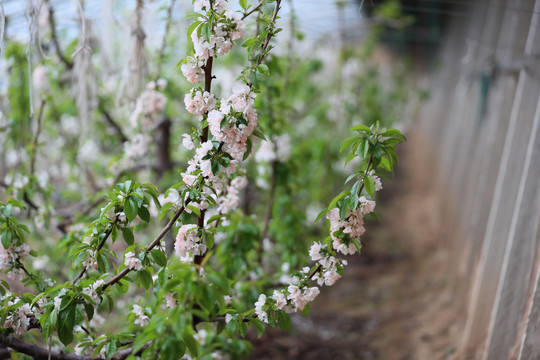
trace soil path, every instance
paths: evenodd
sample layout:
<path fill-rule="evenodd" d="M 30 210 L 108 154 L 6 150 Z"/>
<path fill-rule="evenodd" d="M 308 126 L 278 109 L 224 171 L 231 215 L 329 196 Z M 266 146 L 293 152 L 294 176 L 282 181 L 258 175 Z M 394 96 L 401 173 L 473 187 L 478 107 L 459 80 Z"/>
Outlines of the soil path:
<path fill-rule="evenodd" d="M 437 198 L 432 183 L 428 155 L 422 152 L 421 140 L 412 138 L 401 150 L 401 164 L 394 179 L 383 181 L 384 188 L 381 192 L 377 207 L 380 223 L 372 222 L 366 224 L 365 247 L 361 256 L 350 257 L 344 276 L 332 288 L 324 288 L 312 306 L 309 317 L 298 315 L 292 316 L 293 328 L 288 334 L 274 328 L 255 342 L 255 349 L 250 358 L 254 360 L 275 359 L 327 360 L 370 359 L 450 359 L 454 351 L 459 328 L 452 316 L 450 300 L 445 272 L 446 252 L 438 239 L 441 220 Z"/>

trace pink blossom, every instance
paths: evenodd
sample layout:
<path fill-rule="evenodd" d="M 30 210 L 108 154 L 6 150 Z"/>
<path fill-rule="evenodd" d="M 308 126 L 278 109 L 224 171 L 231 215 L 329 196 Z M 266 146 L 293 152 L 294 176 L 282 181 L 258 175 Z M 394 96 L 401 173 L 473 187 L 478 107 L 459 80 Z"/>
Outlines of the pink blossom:
<path fill-rule="evenodd" d="M 142 327 L 148 326 L 150 319 L 146 314 L 144 310 L 140 305 L 134 304 L 133 307 L 132 313 L 134 313 L 136 317 L 134 321 L 134 324 L 139 325 Z"/>
<path fill-rule="evenodd" d="M 184 147 L 189 150 L 193 150 L 195 147 L 190 135 L 185 133 L 181 135 L 183 139 L 182 142 Z"/>
<path fill-rule="evenodd" d="M 193 57 L 189 57 L 186 62 L 181 65 L 181 70 L 183 74 L 189 82 L 194 83 L 202 83 L 205 79 L 205 73 L 203 67 L 205 62 L 197 59 Z"/>
<path fill-rule="evenodd" d="M 260 320 L 266 323 L 268 323 L 268 316 L 267 312 L 263 310 L 263 306 L 265 305 L 266 301 L 266 295 L 262 294 L 260 294 L 258 299 L 256 303 L 255 304 L 255 312 Z"/>
<path fill-rule="evenodd" d="M 142 263 L 140 259 L 135 256 L 137 255 L 133 252 L 129 252 L 125 254 L 124 266 L 125 264 L 126 268 L 138 271 L 143 269 Z"/>
<path fill-rule="evenodd" d="M 196 231 L 189 231 L 192 229 L 197 228 L 197 225 L 191 224 L 185 224 L 180 227 L 176 238 L 175 247 L 176 254 L 182 259 L 187 258 L 188 253 L 191 253 L 191 255 L 201 255 L 205 253 L 207 249 L 206 245 L 202 243 L 200 239 L 196 235 Z"/>
<path fill-rule="evenodd" d="M 322 259 L 321 248 L 321 244 L 317 242 L 315 242 L 311 247 L 309 253 L 310 257 L 313 261 L 317 261 L 321 259 Z"/>

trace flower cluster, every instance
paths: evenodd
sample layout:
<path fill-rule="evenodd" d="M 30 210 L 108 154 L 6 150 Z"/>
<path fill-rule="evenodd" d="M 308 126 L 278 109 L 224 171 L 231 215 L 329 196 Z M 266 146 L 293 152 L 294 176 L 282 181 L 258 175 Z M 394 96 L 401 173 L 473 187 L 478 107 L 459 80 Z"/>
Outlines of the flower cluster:
<path fill-rule="evenodd" d="M 322 286 L 323 285 L 330 286 L 334 284 L 341 277 L 341 273 L 343 270 L 343 266 L 347 265 L 347 261 L 337 258 L 333 256 L 327 256 L 320 259 L 318 263 L 321 267 L 319 271 L 315 273 L 312 279 L 317 281 L 318 285 Z"/>
<path fill-rule="evenodd" d="M 310 302 L 314 300 L 320 292 L 319 287 L 310 287 L 306 286 L 304 287 L 300 287 L 296 285 L 290 284 L 287 289 L 288 293 L 287 299 L 291 301 L 293 308 L 291 309 L 285 309 L 290 312 L 295 311 L 303 311 L 306 305 Z"/>
<path fill-rule="evenodd" d="M 183 74 L 189 82 L 194 83 L 202 83 L 205 79 L 205 72 L 203 68 L 205 64 L 205 61 L 191 57 L 190 56 L 181 66 L 181 70 Z"/>
<path fill-rule="evenodd" d="M 234 159 L 241 160 L 247 150 L 247 143 L 248 137 L 252 135 L 257 125 L 258 119 L 257 114 L 253 107 L 254 102 L 256 95 L 246 84 L 236 83 L 233 87 L 231 96 L 227 99 L 222 101 L 220 109 L 210 111 L 208 115 L 209 128 L 212 135 L 218 140 L 224 143 L 223 150 L 230 154 Z"/>
<path fill-rule="evenodd" d="M 30 254 L 30 249 L 28 245 L 24 243 L 18 246 L 14 246 L 12 243 L 7 250 L 0 243 L 0 270 L 5 271 L 11 269 L 7 275 L 9 279 L 14 280 L 20 280 L 24 275 L 23 270 L 18 268 L 14 268 L 17 264 L 26 258 Z"/>
<path fill-rule="evenodd" d="M 309 268 L 305 268 L 300 272 L 301 278 L 295 276 L 287 277 L 288 288 L 274 291 L 272 296 L 274 309 L 289 312 L 303 311 L 307 303 L 313 301 L 320 291 L 318 287 L 309 286 L 310 281 L 316 281 L 319 286 L 331 286 L 340 278 L 347 261 L 337 257 L 338 252 L 348 256 L 356 253 L 357 249 L 354 242 L 359 246 L 361 237 L 364 233 L 363 220 L 364 215 L 373 212 L 376 203 L 363 196 L 357 199 L 357 207 L 353 210 L 349 209 L 342 219 L 338 208 L 331 209 L 326 216 L 330 223 L 330 232 L 331 244 L 313 243 L 309 251 L 310 259 L 317 263 L 312 272 Z M 259 301 L 255 305 L 255 311 L 261 322 L 268 318 L 262 307 L 265 303 L 260 300 L 265 298 L 259 297 Z M 370 177 L 375 186 L 375 191 L 381 190 L 382 186 L 380 180 L 372 170 L 365 174 Z"/>
<path fill-rule="evenodd" d="M 130 251 L 131 252 L 126 253 L 125 256 L 124 264 L 126 268 L 138 271 L 143 269 L 142 263 L 140 259 L 137 257 L 135 253 Z"/>
<path fill-rule="evenodd" d="M 344 238 L 337 235 L 340 231 L 347 236 L 345 238 L 353 239 L 359 241 L 365 230 L 363 226 L 363 215 L 364 215 L 373 211 L 375 207 L 375 202 L 362 196 L 359 201 L 359 206 L 354 210 L 349 210 L 343 221 L 341 221 L 339 208 L 333 208 L 326 216 L 330 223 L 330 231 L 333 242 L 333 249 L 346 255 L 351 255 L 357 252 L 354 245 L 351 241 L 347 241 L 348 244 L 344 243 Z M 378 177 L 374 177 L 378 180 Z"/>
<path fill-rule="evenodd" d="M 260 294 L 258 300 L 255 304 L 255 312 L 260 320 L 266 323 L 268 323 L 268 316 L 267 312 L 263 310 L 263 308 L 266 302 L 266 295 L 262 294 Z"/>
<path fill-rule="evenodd" d="M 199 17 L 197 28 L 192 32 L 191 37 L 194 46 L 195 54 L 187 58 L 181 66 L 181 70 L 185 77 L 192 83 L 199 83 L 205 80 L 205 68 L 207 61 L 210 57 L 222 56 L 229 52 L 234 45 L 234 42 L 244 36 L 245 24 L 239 13 L 233 12 L 226 10 L 226 2 L 223 0 L 212 1 L 212 5 L 209 0 L 198 0 L 193 3 L 195 12 L 206 12 L 213 11 L 214 24 L 208 24 L 208 18 L 204 16 Z M 212 27 L 210 36 L 204 36 L 201 30 L 203 26 L 208 28 Z"/>
<path fill-rule="evenodd" d="M 378 191 L 382 189 L 382 183 L 379 177 L 375 175 L 375 171 L 374 170 L 370 170 L 368 173 L 368 174 L 374 183 L 375 185 L 375 191 Z"/>
<path fill-rule="evenodd" d="M 9 328 L 13 329 L 16 335 L 22 335 L 28 328 L 30 324 L 30 317 L 34 316 L 34 313 L 28 303 L 24 303 L 12 311 L 7 317 L 4 322 L 3 328 Z M 10 307 L 19 303 L 21 299 L 16 299 L 8 301 L 8 306 Z"/>
<path fill-rule="evenodd" d="M 150 129 L 156 126 L 159 119 L 159 115 L 164 109 L 167 102 L 167 99 L 164 94 L 156 89 L 157 86 L 161 91 L 165 89 L 167 84 L 165 80 L 159 79 L 157 85 L 153 81 L 147 84 L 146 90 L 141 93 L 136 102 L 135 108 L 131 115 L 130 120 L 132 126 L 135 127 L 140 123 L 144 129 Z"/>
<path fill-rule="evenodd" d="M 150 319 L 146 314 L 144 310 L 140 305 L 134 304 L 133 307 L 132 313 L 134 313 L 136 318 L 135 317 L 134 323 L 135 325 L 139 325 L 142 327 L 148 326 Z"/>
<path fill-rule="evenodd" d="M 90 297 L 92 300 L 96 301 L 98 298 L 97 289 L 102 286 L 105 282 L 105 281 L 100 279 L 95 282 L 89 286 L 82 289 L 82 293 Z"/>
<path fill-rule="evenodd" d="M 96 251 L 92 249 L 89 249 L 85 258 L 82 263 L 85 268 L 90 269 L 92 268 L 95 269 L 98 267 L 98 263 L 96 259 Z M 90 241 L 85 239 L 85 242 Z"/>
<path fill-rule="evenodd" d="M 191 262 L 191 256 L 195 256 L 204 254 L 206 252 L 207 248 L 205 244 L 201 242 L 201 238 L 197 237 L 196 232 L 197 226 L 193 224 L 186 224 L 181 226 L 176 237 L 175 248 L 176 253 L 182 261 L 187 262 Z"/>
<path fill-rule="evenodd" d="M 215 35 L 213 34 L 207 39 L 196 31 L 192 32 L 191 38 L 193 42 L 195 51 L 195 57 L 199 59 L 206 60 L 212 57 L 226 55 L 234 45 L 233 41 L 237 40 L 244 36 L 245 23 L 242 20 L 240 14 L 222 9 L 214 9 L 221 13 L 220 14 L 214 29 Z M 202 24 L 206 24 L 206 19 L 200 18 L 202 20 Z"/>
<path fill-rule="evenodd" d="M 219 198 L 219 211 L 221 214 L 225 214 L 234 209 L 238 207 L 240 200 L 239 192 L 247 186 L 248 181 L 246 176 L 238 176 L 232 180 L 229 186 L 227 186 L 226 195 Z"/>
<path fill-rule="evenodd" d="M 213 94 L 206 91 L 202 92 L 201 90 L 197 89 L 192 89 L 191 92 L 186 94 L 184 98 L 184 103 L 187 111 L 192 114 L 199 114 L 201 115 L 215 108 L 216 104 L 216 100 Z"/>

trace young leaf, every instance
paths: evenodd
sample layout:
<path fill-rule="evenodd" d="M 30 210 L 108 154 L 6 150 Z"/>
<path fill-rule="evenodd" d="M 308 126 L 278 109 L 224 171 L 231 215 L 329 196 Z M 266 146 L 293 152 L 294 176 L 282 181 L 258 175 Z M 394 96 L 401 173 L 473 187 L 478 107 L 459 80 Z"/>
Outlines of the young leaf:
<path fill-rule="evenodd" d="M 165 255 L 162 251 L 157 249 L 152 249 L 151 252 L 152 257 L 156 263 L 160 266 L 164 266 L 167 264 L 167 260 Z"/>
<path fill-rule="evenodd" d="M 359 124 L 354 126 L 348 131 L 358 131 L 371 133 L 372 132 L 370 128 L 367 126 L 363 124 Z"/>
<path fill-rule="evenodd" d="M 122 227 L 121 229 L 124 240 L 128 245 L 133 245 L 134 241 L 134 238 L 132 230 L 129 228 Z"/>

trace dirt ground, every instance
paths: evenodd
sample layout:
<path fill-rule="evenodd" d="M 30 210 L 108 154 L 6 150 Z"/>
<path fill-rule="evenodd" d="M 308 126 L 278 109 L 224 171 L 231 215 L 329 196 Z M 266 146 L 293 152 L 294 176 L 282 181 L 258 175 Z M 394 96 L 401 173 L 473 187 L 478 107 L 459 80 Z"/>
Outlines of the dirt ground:
<path fill-rule="evenodd" d="M 449 359 L 454 358 L 461 324 L 454 314 L 449 282 L 446 276 L 447 252 L 440 239 L 439 230 L 442 219 L 430 175 L 430 166 L 428 155 L 422 152 L 421 140 L 410 137 L 408 144 L 401 148 L 401 164 L 395 178 L 383 181 L 384 188 L 380 193 L 377 210 L 382 221 L 366 224 L 365 247 L 361 256 L 350 257 L 344 276 L 332 288 L 324 288 L 312 306 L 309 317 L 298 315 L 293 316 L 293 329 L 288 333 L 273 328 L 260 339 L 254 340 L 255 349 L 249 359 L 300 359 L 305 360 L 348 359 Z"/>

